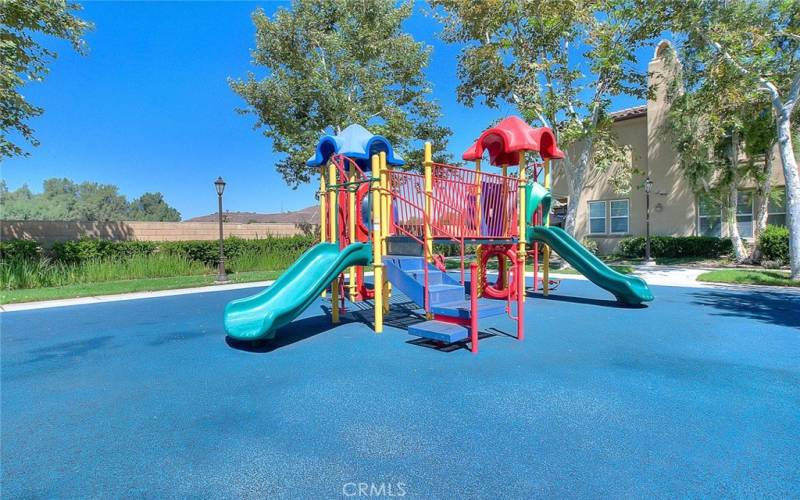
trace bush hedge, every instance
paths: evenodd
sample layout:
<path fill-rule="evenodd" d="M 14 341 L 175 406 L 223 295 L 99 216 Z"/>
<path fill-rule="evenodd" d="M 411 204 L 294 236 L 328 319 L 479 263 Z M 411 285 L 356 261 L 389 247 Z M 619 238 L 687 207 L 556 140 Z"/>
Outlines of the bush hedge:
<path fill-rule="evenodd" d="M 714 258 L 720 258 L 731 254 L 733 250 L 731 239 L 702 236 L 682 236 L 678 237 L 666 236 L 651 236 L 651 256 L 672 258 L 683 257 Z M 628 258 L 643 258 L 645 254 L 646 237 L 633 237 L 621 240 L 616 251 L 620 256 Z"/>
<path fill-rule="evenodd" d="M 789 263 L 789 231 L 787 227 L 768 225 L 760 236 L 758 243 L 758 247 L 762 254 L 764 261 L 771 261 L 780 263 L 781 265 L 785 265 Z"/>
<path fill-rule="evenodd" d="M 111 241 L 88 238 L 77 240 L 56 243 L 46 250 L 37 242 L 29 240 L 16 240 L 0 242 L 0 255 L 4 261 L 38 260 L 46 257 L 63 264 L 79 264 L 90 261 L 126 258 L 158 254 L 175 255 L 207 265 L 213 265 L 218 261 L 219 249 L 217 240 L 161 242 L 141 241 Z M 286 255 L 298 255 L 316 243 L 313 236 L 299 235 L 290 237 L 270 237 L 262 239 L 250 240 L 234 237 L 226 238 L 224 242 L 225 258 L 231 259 L 247 253 L 272 253 Z"/>
<path fill-rule="evenodd" d="M 36 241 L 28 240 L 10 240 L 8 241 L 0 241 L 0 261 L 6 262 L 13 261 L 35 261 L 40 259 L 42 254 L 42 248 Z"/>

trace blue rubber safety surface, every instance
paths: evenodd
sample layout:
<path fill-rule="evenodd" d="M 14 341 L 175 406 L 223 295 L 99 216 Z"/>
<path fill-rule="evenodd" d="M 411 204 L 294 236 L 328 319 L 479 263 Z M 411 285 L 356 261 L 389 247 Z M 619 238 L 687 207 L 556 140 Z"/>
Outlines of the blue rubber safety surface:
<path fill-rule="evenodd" d="M 587 281 L 565 280 L 551 299 L 531 298 L 526 305 L 526 341 L 512 339 L 513 323 L 503 315 L 482 320 L 483 337 L 478 356 L 465 349 L 443 351 L 419 344 L 402 329 L 391 327 L 376 336 L 368 325 L 354 322 L 331 327 L 318 302 L 272 340 L 250 351 L 231 348 L 225 341 L 221 315 L 227 301 L 254 293 L 248 289 L 2 314 L 2 480 L 4 497 L 282 497 L 319 498 L 353 497 L 368 492 L 430 498 L 761 496 L 799 497 L 800 480 L 800 294 L 769 291 L 652 287 L 657 299 L 645 308 L 618 307 L 608 294 Z"/>

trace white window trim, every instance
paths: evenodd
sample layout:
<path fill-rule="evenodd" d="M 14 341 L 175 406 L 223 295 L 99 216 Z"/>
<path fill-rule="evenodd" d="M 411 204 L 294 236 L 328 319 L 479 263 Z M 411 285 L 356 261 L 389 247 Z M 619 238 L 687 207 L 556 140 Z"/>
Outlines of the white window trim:
<path fill-rule="evenodd" d="M 588 235 L 591 236 L 604 235 L 608 234 L 609 227 L 608 220 L 608 201 L 604 200 L 592 200 L 587 202 Z M 604 214 L 602 218 L 604 223 L 604 232 L 592 232 L 592 220 L 600 219 L 602 217 L 591 217 L 591 205 L 594 203 L 602 203 L 604 208 L 603 211 Z"/>
<path fill-rule="evenodd" d="M 737 205 L 736 222 L 738 227 L 740 216 L 750 216 L 751 229 L 755 223 L 755 201 L 756 195 L 755 190 L 751 189 L 741 189 L 736 193 L 749 193 L 750 199 L 750 213 L 740 213 L 738 212 L 740 204 L 739 204 L 737 199 Z M 740 235 L 742 239 L 749 240 L 753 240 L 753 235 L 747 236 L 742 235 L 740 230 Z"/>
<path fill-rule="evenodd" d="M 614 199 L 608 201 L 608 220 L 607 229 L 610 234 L 618 235 L 630 233 L 630 199 Z M 623 218 L 622 216 L 611 216 L 611 204 L 615 202 L 620 202 L 625 201 L 627 208 L 627 214 L 624 218 L 628 221 L 626 225 L 627 226 L 626 231 L 613 231 L 613 224 L 611 223 L 613 219 L 619 219 Z"/>
<path fill-rule="evenodd" d="M 767 210 L 767 216 L 776 215 L 781 215 L 786 216 L 786 195 L 785 186 L 778 186 L 780 187 L 773 188 L 773 192 L 776 189 L 783 189 L 784 191 L 783 200 L 784 208 L 783 206 L 783 211 L 779 212 L 774 212 L 769 209 L 769 205 L 772 203 L 768 203 Z"/>
<path fill-rule="evenodd" d="M 701 209 L 700 211 L 701 203 L 701 195 L 697 195 L 696 202 L 697 209 L 696 211 L 697 215 L 696 228 L 696 236 L 704 236 L 704 235 L 701 229 L 701 219 L 706 218 L 706 219 L 714 217 L 713 215 L 701 215 Z M 720 207 L 718 218 L 722 221 L 723 212 L 722 211 L 722 207 Z"/>

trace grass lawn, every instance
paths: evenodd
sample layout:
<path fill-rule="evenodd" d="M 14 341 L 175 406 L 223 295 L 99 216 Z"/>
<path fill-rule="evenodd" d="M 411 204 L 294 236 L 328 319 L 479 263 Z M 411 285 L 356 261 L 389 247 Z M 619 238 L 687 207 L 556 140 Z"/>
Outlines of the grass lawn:
<path fill-rule="evenodd" d="M 0 304 L 62 299 L 136 292 L 165 290 L 205 286 L 214 284 L 215 275 L 195 275 L 188 276 L 126 280 L 80 284 L 56 287 L 8 290 L 0 291 Z M 250 282 L 276 279 L 283 271 L 253 271 L 251 272 L 242 272 L 228 275 L 232 282 Z"/>
<path fill-rule="evenodd" d="M 719 283 L 742 284 L 782 286 L 800 287 L 800 281 L 794 281 L 789 278 L 789 272 L 771 270 L 717 270 L 700 274 L 697 278 L 698 281 Z"/>

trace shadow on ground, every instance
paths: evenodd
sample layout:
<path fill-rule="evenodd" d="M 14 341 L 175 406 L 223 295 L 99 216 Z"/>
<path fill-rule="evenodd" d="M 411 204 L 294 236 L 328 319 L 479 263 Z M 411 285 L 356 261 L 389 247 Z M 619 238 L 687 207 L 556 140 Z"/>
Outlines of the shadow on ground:
<path fill-rule="evenodd" d="M 628 309 L 644 309 L 648 307 L 646 304 L 632 305 L 623 303 L 613 299 L 606 299 L 608 300 L 576 296 L 563 295 L 559 293 L 549 294 L 548 296 L 544 296 L 541 292 L 536 292 L 534 293 L 528 292 L 526 296 L 551 301 L 575 303 L 613 308 Z"/>
<path fill-rule="evenodd" d="M 298 319 L 279 329 L 275 332 L 275 336 L 271 339 L 252 341 L 239 341 L 226 336 L 225 340 L 228 345 L 233 348 L 239 350 L 256 353 L 265 353 L 277 350 L 326 332 L 331 331 L 332 326 L 330 317 L 326 314 Z M 340 324 L 345 324 L 353 322 L 353 321 L 343 317 Z"/>
<path fill-rule="evenodd" d="M 800 327 L 800 294 L 787 292 L 778 292 L 759 290 L 751 290 L 738 292 L 730 290 L 703 289 L 693 293 L 694 298 L 693 303 L 716 309 L 715 315 L 737 318 L 748 318 L 781 326 Z"/>

